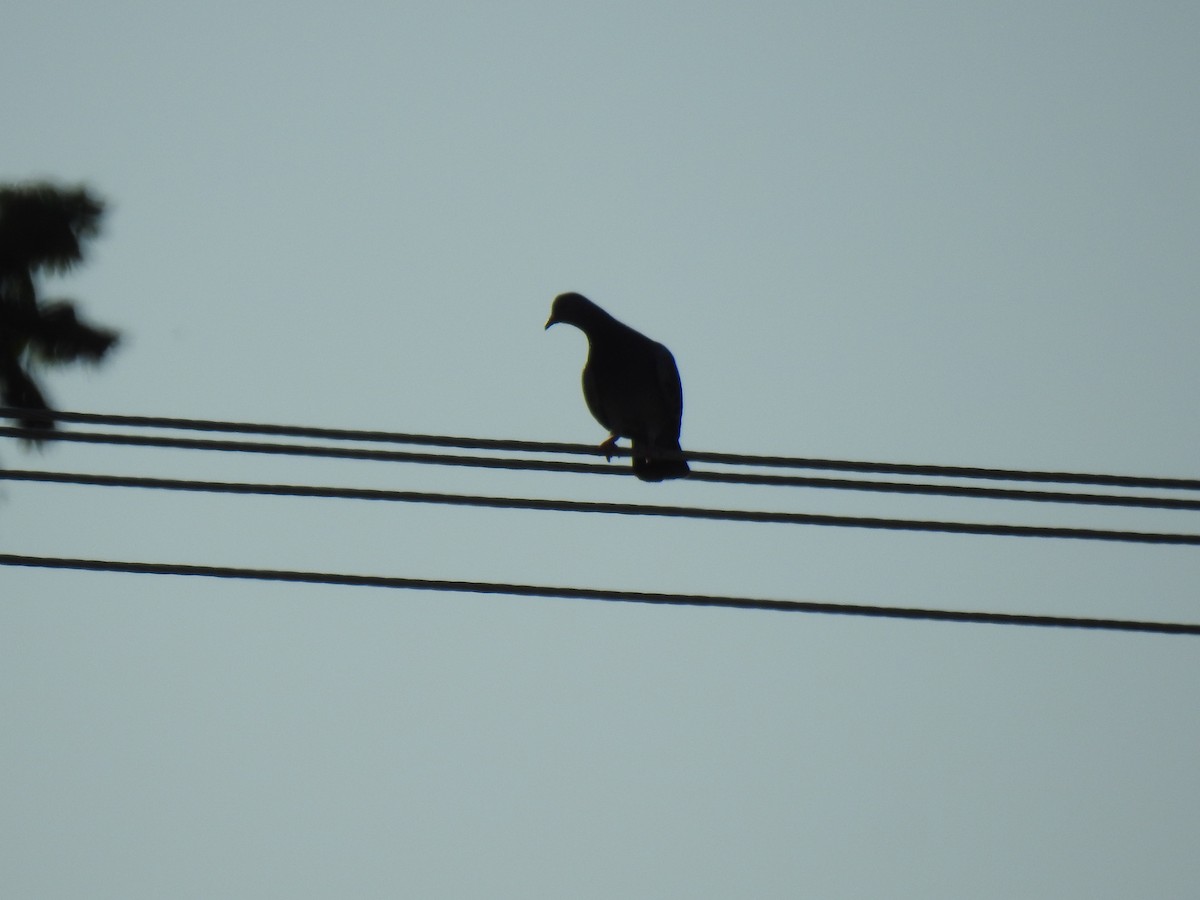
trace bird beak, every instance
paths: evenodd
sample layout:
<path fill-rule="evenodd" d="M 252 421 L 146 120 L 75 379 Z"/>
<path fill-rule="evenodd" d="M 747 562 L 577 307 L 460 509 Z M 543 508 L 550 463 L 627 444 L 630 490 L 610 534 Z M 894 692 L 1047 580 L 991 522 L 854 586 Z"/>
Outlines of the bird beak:
<path fill-rule="evenodd" d="M 549 329 L 552 325 L 556 324 L 559 320 L 555 318 L 553 314 L 551 314 L 544 327 L 544 331 L 545 330 Z"/>

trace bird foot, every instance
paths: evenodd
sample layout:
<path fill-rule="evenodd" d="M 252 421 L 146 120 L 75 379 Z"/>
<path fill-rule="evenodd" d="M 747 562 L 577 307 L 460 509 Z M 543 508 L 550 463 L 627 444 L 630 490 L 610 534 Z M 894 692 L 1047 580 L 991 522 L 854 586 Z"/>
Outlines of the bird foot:
<path fill-rule="evenodd" d="M 607 462 L 611 460 L 615 454 L 616 446 L 619 436 L 617 435 L 611 435 L 608 439 L 601 443 L 599 447 L 605 454 Z"/>

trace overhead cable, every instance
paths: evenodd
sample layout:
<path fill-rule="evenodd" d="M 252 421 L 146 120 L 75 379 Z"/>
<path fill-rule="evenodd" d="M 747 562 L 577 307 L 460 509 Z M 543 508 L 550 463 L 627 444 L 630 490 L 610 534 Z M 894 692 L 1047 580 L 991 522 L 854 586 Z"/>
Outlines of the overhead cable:
<path fill-rule="evenodd" d="M 1041 538 L 1074 539 L 1167 545 L 1200 545 L 1200 534 L 1129 531 L 1090 528 L 919 520 L 788 512 L 510 497 L 304 485 L 222 482 L 78 473 L 0 469 L 0 480 L 216 493 L 404 502 L 493 508 L 614 514 L 727 521 L 861 528 L 866 529 Z"/>
<path fill-rule="evenodd" d="M 66 442 L 331 458 L 500 469 L 514 471 L 541 471 L 627 476 L 633 473 L 628 466 L 558 460 L 481 456 L 334 446 L 82 431 L 37 433 L 38 438 Z M 1200 511 L 1200 500 L 1186 498 L 1035 490 L 967 485 L 875 481 L 868 479 L 852 479 L 693 470 L 687 479 L 698 482 L 879 492 L 887 493 L 1003 500 Z M 35 433 L 25 429 L 0 426 L 0 437 L 30 437 Z"/>
<path fill-rule="evenodd" d="M 504 452 L 527 452 L 599 456 L 605 454 L 597 445 L 462 437 L 367 430 L 357 430 L 165 417 L 133 416 L 57 411 L 46 414 L 60 421 L 94 425 L 200 431 L 380 443 L 392 443 Z M 1175 478 L 901 463 L 891 463 L 799 457 L 689 451 L 683 454 L 688 461 L 732 465 L 806 469 L 929 477 L 955 478 L 1200 491 L 1200 479 Z M 3 429 L 1 436 L 53 438 L 44 432 L 11 433 L 20 429 Z M 20 410 L 0 407 L 0 417 L 19 417 Z M 628 449 L 616 448 L 616 455 L 629 455 Z"/>
<path fill-rule="evenodd" d="M 215 578 L 449 592 L 495 594 L 556 599 L 587 600 L 694 606 L 966 623 L 1069 628 L 1200 636 L 1200 624 L 896 607 L 681 593 L 666 593 L 504 583 L 443 580 L 303 571 L 102 560 L 0 554 L 0 565 L 52 569 L 133 574 L 210 577 Z"/>

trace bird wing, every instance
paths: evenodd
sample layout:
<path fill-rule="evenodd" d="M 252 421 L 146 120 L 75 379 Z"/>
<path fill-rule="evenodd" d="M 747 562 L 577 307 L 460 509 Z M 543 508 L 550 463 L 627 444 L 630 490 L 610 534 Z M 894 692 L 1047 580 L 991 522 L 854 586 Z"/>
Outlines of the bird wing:
<path fill-rule="evenodd" d="M 658 437 L 677 441 L 680 432 L 683 404 L 681 379 L 673 356 L 665 346 L 657 343 L 655 351 L 655 363 L 656 381 L 661 407 L 661 420 L 658 424 Z"/>
<path fill-rule="evenodd" d="M 654 446 L 672 447 L 678 439 L 682 414 L 682 387 L 675 359 L 666 347 L 629 329 L 593 340 L 588 362 L 583 374 L 583 389 L 588 406 L 596 419 L 613 433 Z"/>

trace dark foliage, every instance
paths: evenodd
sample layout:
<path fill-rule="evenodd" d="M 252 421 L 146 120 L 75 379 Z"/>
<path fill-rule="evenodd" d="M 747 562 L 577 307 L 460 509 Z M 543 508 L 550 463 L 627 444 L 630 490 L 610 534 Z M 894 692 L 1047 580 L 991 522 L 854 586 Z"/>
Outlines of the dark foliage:
<path fill-rule="evenodd" d="M 44 394 L 35 377 L 34 366 L 100 361 L 117 342 L 117 333 L 80 321 L 72 301 L 41 301 L 37 293 L 39 275 L 65 271 L 83 260 L 84 242 L 98 234 L 104 203 L 84 188 L 64 188 L 46 183 L 0 186 L 0 404 L 24 410 L 17 420 L 24 427 L 50 431 L 55 426 Z"/>

